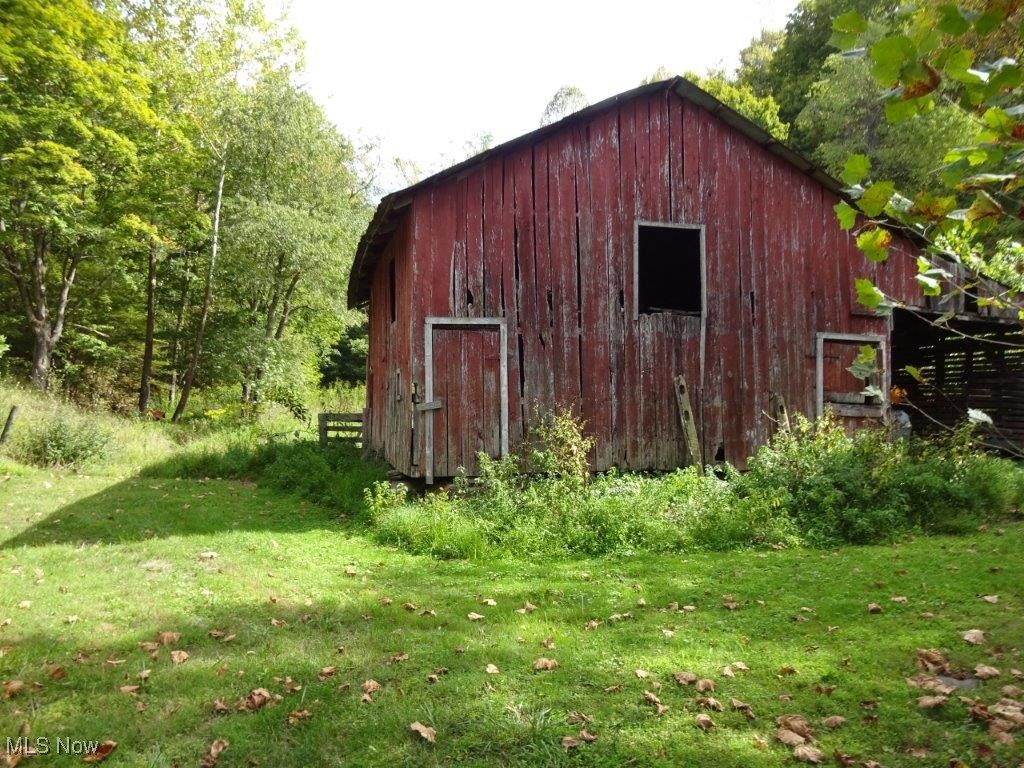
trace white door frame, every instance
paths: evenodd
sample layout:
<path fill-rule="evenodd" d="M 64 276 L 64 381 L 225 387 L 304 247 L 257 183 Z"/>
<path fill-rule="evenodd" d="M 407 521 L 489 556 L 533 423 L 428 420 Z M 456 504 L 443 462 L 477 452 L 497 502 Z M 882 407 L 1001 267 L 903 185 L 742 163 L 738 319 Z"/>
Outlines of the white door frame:
<path fill-rule="evenodd" d="M 495 328 L 499 331 L 500 367 L 500 456 L 508 455 L 508 345 L 506 319 L 499 317 L 481 317 L 477 318 L 428 316 L 425 320 L 424 329 L 424 402 L 417 405 L 417 410 L 424 415 L 424 451 L 425 479 L 428 485 L 434 482 L 434 461 L 433 448 L 434 426 L 433 412 L 443 407 L 440 402 L 434 400 L 433 357 L 433 332 L 436 327 L 473 328 Z"/>
<path fill-rule="evenodd" d="M 887 356 L 887 342 L 885 336 L 873 334 L 860 334 L 829 332 L 817 332 L 815 342 L 816 372 L 816 417 L 821 418 L 824 414 L 824 346 L 826 342 L 833 342 L 870 345 L 874 346 L 880 355 L 881 369 L 881 387 L 883 394 L 883 400 L 879 410 L 883 416 L 887 409 L 887 400 L 889 396 L 890 374 Z"/>

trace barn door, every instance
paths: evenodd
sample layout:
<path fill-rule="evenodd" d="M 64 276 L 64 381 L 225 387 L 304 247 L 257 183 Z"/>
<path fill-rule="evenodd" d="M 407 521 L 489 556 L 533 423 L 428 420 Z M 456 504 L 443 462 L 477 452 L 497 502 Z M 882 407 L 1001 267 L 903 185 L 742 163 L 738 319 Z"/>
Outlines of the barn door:
<path fill-rule="evenodd" d="M 849 427 L 859 428 L 885 416 L 889 387 L 885 338 L 880 336 L 821 332 L 816 335 L 816 385 L 817 413 L 819 417 L 829 408 Z M 873 349 L 875 354 L 873 369 L 867 376 L 859 376 L 856 362 L 861 351 L 865 347 Z"/>
<path fill-rule="evenodd" d="M 479 473 L 478 453 L 484 453 L 496 458 L 507 453 L 507 342 L 504 321 L 499 318 L 428 318 L 425 325 L 425 402 L 418 406 L 424 420 L 426 482 L 433 482 L 434 477 L 452 477 L 463 467 L 471 476 Z"/>

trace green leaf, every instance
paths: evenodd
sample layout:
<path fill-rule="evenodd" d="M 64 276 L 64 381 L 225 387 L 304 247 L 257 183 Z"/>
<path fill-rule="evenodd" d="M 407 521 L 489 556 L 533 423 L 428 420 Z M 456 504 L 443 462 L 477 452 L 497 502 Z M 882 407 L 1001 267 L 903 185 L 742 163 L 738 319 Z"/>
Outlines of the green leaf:
<path fill-rule="evenodd" d="M 870 160 L 866 155 L 860 154 L 852 154 L 846 161 L 840 177 L 845 183 L 851 186 L 856 185 L 866 178 L 871 168 L 871 164 Z"/>
<path fill-rule="evenodd" d="M 849 11 L 838 16 L 832 21 L 832 31 L 857 34 L 865 32 L 868 28 L 868 22 L 861 15 L 854 11 Z"/>
<path fill-rule="evenodd" d="M 924 383 L 924 378 L 920 371 L 917 367 L 911 365 L 907 365 L 902 369 L 918 382 Z"/>
<path fill-rule="evenodd" d="M 872 281 L 866 278 L 857 278 L 855 281 L 855 288 L 858 303 L 870 309 L 877 309 L 885 299 L 884 293 L 875 286 Z"/>
<path fill-rule="evenodd" d="M 922 100 L 914 99 L 890 98 L 885 101 L 884 108 L 887 121 L 893 124 L 899 124 L 915 116 L 920 110 Z"/>
<path fill-rule="evenodd" d="M 895 186 L 893 182 L 887 181 L 874 182 L 863 194 L 857 202 L 859 208 L 866 214 L 871 217 L 876 217 L 882 213 L 895 191 Z"/>
<path fill-rule="evenodd" d="M 981 222 L 989 222 L 997 220 L 1003 216 L 1004 212 L 1002 206 L 986 192 L 980 190 L 966 213 L 966 221 L 973 226 L 977 226 Z"/>
<path fill-rule="evenodd" d="M 880 227 L 875 227 L 862 232 L 856 239 L 857 246 L 869 260 L 878 263 L 885 261 L 888 254 L 888 247 L 891 243 L 892 235 L 888 230 Z"/>
<path fill-rule="evenodd" d="M 954 4 L 942 5 L 937 9 L 940 17 L 937 27 L 942 32 L 951 36 L 960 36 L 970 30 L 971 24 L 969 20 L 965 18 L 960 8 Z"/>
<path fill-rule="evenodd" d="M 860 345 L 858 349 L 858 353 L 852 365 L 846 369 L 855 377 L 861 379 L 866 379 L 872 376 L 877 370 L 877 349 L 872 345 Z"/>
<path fill-rule="evenodd" d="M 914 60 L 916 55 L 916 48 L 913 42 L 905 35 L 893 35 L 881 39 L 871 46 L 869 53 L 873 63 L 872 74 L 878 82 L 884 85 L 891 86 L 897 83 L 903 67 Z"/>
<path fill-rule="evenodd" d="M 857 215 L 857 210 L 844 201 L 842 201 L 834 206 L 834 210 L 838 219 L 841 229 L 848 230 L 855 226 Z"/>
<path fill-rule="evenodd" d="M 935 278 L 926 274 L 917 274 L 915 278 L 925 296 L 940 296 L 942 292 L 942 287 L 940 282 Z"/>

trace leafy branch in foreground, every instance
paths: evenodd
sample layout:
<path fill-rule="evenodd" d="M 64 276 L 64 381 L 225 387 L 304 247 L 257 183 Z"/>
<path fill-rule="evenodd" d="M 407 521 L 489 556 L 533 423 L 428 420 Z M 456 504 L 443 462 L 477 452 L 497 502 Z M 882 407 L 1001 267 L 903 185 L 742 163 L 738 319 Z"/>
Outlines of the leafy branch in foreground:
<path fill-rule="evenodd" d="M 888 122 L 895 124 L 915 119 L 945 102 L 956 102 L 977 120 L 979 131 L 974 141 L 947 152 L 935 188 L 904 197 L 891 179 L 870 179 L 871 163 L 865 155 L 851 155 L 841 175 L 853 204 L 841 201 L 835 208 L 842 228 L 856 232 L 857 244 L 868 259 L 879 264 L 888 258 L 892 234 L 884 225 L 897 224 L 932 241 L 929 251 L 944 258 L 951 269 L 938 260 L 919 258 L 917 281 L 924 295 L 944 299 L 966 294 L 981 308 L 1017 311 L 1017 318 L 1024 320 L 1024 307 L 1018 302 L 1016 289 L 978 290 L 989 262 L 994 262 L 996 276 L 1005 277 L 1005 254 L 1014 252 L 1024 207 L 1024 73 L 1018 60 L 1022 16 L 1015 0 L 988 0 L 973 7 L 952 3 L 926 2 L 900 10 L 892 27 L 878 37 L 877 28 L 853 10 L 834 19 L 831 43 L 849 57 L 867 57 L 873 78 L 886 89 L 881 106 Z M 857 281 L 858 300 L 866 306 L 885 312 L 896 306 L 868 279 Z"/>

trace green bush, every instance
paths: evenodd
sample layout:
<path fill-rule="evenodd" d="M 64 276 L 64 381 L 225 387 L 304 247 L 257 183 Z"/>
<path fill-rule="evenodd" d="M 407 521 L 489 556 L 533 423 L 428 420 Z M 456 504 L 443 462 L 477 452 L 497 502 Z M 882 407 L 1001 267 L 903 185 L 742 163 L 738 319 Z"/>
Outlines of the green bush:
<path fill-rule="evenodd" d="M 54 416 L 44 421 L 26 425 L 15 445 L 15 454 L 27 463 L 42 467 L 57 467 L 76 468 L 105 456 L 111 437 L 110 432 L 89 419 L 72 416 Z"/>
<path fill-rule="evenodd" d="M 592 444 L 583 436 L 582 425 L 568 414 L 542 418 L 522 449 L 499 460 L 481 456 L 478 478 L 457 477 L 452 493 L 439 492 L 414 500 L 381 484 L 366 496 L 378 540 L 437 557 L 474 557 L 507 553 L 530 556 L 573 555 L 797 545 L 823 546 L 888 541 L 911 532 L 957 532 L 1015 511 L 1024 501 L 1024 472 L 1015 464 L 976 451 L 969 427 L 943 440 L 893 441 L 884 430 L 865 430 L 850 436 L 833 418 L 812 423 L 798 417 L 792 430 L 780 432 L 750 460 L 746 474 L 727 466 L 702 475 L 691 467 L 660 476 L 611 472 L 591 478 L 585 461 Z"/>

